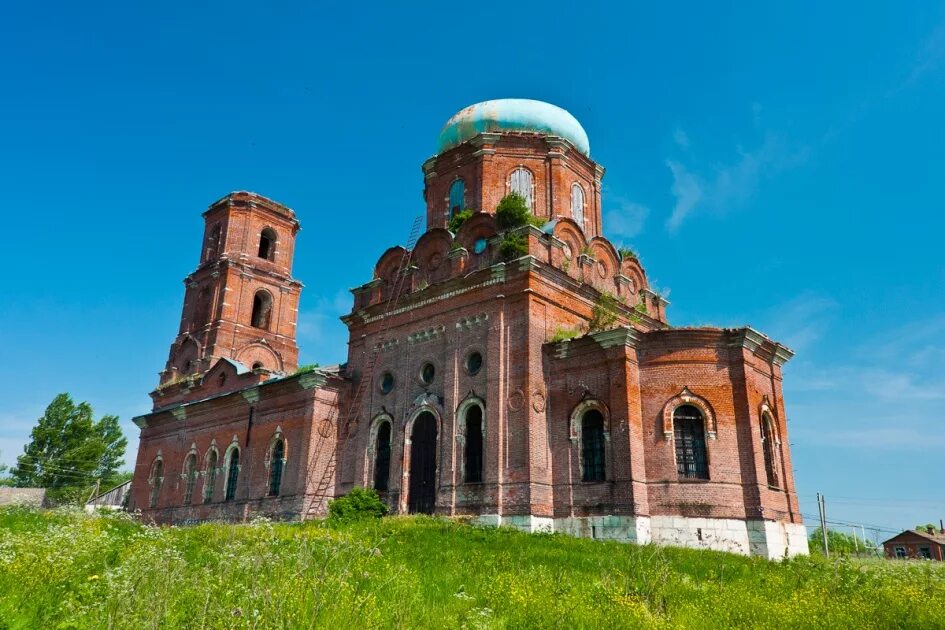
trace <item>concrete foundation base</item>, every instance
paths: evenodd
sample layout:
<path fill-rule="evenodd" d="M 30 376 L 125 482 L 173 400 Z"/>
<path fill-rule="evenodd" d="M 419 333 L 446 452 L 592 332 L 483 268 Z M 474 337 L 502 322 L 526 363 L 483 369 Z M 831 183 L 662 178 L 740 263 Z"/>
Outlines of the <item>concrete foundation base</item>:
<path fill-rule="evenodd" d="M 653 543 L 681 547 L 716 550 L 775 559 L 787 558 L 808 553 L 807 532 L 805 525 L 763 520 L 750 520 L 661 516 L 598 516 L 555 518 L 531 516 L 504 516 L 492 514 L 478 516 L 473 522 L 485 526 L 509 526 L 527 532 L 558 532 L 581 537 L 641 544 Z"/>

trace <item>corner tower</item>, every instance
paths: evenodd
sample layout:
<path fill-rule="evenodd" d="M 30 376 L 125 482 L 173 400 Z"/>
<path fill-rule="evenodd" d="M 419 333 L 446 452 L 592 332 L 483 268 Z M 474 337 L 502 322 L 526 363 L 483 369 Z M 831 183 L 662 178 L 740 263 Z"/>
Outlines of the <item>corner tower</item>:
<path fill-rule="evenodd" d="M 562 216 L 572 219 L 581 226 L 587 239 L 601 235 L 601 181 L 605 169 L 591 159 L 588 136 L 578 121 L 565 110 L 547 103 L 526 99 L 498 99 L 471 105 L 450 118 L 440 133 L 436 155 L 423 164 L 427 210 L 427 228 L 445 227 L 455 213 L 464 209 L 492 213 L 502 198 L 510 192 L 517 192 L 524 197 L 535 215 L 551 221 Z"/>
<path fill-rule="evenodd" d="M 297 308 L 302 285 L 291 276 L 295 239 L 300 227 L 292 209 L 254 193 L 234 192 L 215 202 L 204 212 L 205 226 L 200 262 L 196 270 L 185 278 L 185 295 L 179 332 L 171 346 L 166 367 L 161 373 L 159 389 L 171 383 L 202 377 L 219 359 L 229 359 L 248 369 L 279 373 L 296 370 L 299 351 L 296 344 Z"/>

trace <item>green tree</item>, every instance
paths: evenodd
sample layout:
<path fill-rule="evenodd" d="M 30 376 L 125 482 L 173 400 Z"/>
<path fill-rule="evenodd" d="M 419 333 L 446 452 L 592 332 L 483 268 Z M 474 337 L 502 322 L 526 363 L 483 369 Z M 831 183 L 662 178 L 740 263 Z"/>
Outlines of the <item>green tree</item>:
<path fill-rule="evenodd" d="M 853 536 L 839 531 L 828 529 L 828 546 L 830 554 L 843 555 L 849 555 L 858 552 L 862 553 L 866 550 L 862 540 L 855 540 Z M 823 546 L 822 531 L 820 527 L 816 527 L 810 534 L 809 541 L 810 552 L 823 554 Z"/>
<path fill-rule="evenodd" d="M 127 443 L 119 424 L 117 416 L 107 415 L 95 422 L 92 407 L 86 402 L 75 404 L 67 392 L 56 396 L 31 432 L 31 440 L 18 460 L 12 474 L 15 485 L 22 487 L 45 487 L 49 498 L 59 502 L 70 502 L 85 498 L 84 496 L 98 480 L 103 487 L 108 487 L 118 478 L 118 469 L 122 463 Z"/>

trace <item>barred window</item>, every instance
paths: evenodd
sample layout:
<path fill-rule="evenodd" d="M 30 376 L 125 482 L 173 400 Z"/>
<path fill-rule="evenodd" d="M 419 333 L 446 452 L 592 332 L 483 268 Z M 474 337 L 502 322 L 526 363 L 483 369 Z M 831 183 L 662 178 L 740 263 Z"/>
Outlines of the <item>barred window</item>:
<path fill-rule="evenodd" d="M 582 456 L 583 470 L 582 481 L 603 481 L 605 477 L 605 455 L 604 418 L 600 411 L 593 408 L 584 414 L 581 423 Z"/>
<path fill-rule="evenodd" d="M 391 423 L 384 421 L 378 429 L 376 441 L 375 465 L 374 476 L 374 488 L 378 491 L 388 491 L 389 480 L 391 449 Z"/>
<path fill-rule="evenodd" d="M 281 439 L 277 439 L 273 445 L 271 453 L 269 477 L 269 485 L 268 496 L 278 496 L 280 492 L 280 488 L 282 479 L 285 461 L 285 442 Z"/>
<path fill-rule="evenodd" d="M 228 465 L 226 482 L 224 500 L 229 501 L 235 498 L 240 466 L 239 467 L 240 452 L 238 448 L 234 448 L 230 454 Z"/>
<path fill-rule="evenodd" d="M 695 407 L 691 405 L 682 405 L 673 412 L 673 420 L 677 467 L 678 474 L 681 478 L 708 479 L 708 471 L 704 421 L 702 413 Z"/>
<path fill-rule="evenodd" d="M 215 483 L 217 474 L 218 456 L 216 450 L 211 450 L 207 458 L 207 464 L 204 483 L 203 494 L 203 502 L 208 503 L 213 500 Z"/>
<path fill-rule="evenodd" d="M 184 470 L 185 480 L 184 505 L 188 505 L 192 503 L 193 493 L 197 478 L 196 461 L 196 455 L 192 453 L 186 458 Z"/>
<path fill-rule="evenodd" d="M 533 202 L 533 176 L 531 172 L 523 167 L 519 167 L 512 172 L 510 179 L 510 191 L 518 194 L 524 198 L 529 209 L 534 209 Z"/>
<path fill-rule="evenodd" d="M 481 407 L 472 404 L 465 413 L 466 433 L 464 452 L 465 469 L 463 478 L 467 482 L 481 482 L 483 465 L 483 415 Z"/>

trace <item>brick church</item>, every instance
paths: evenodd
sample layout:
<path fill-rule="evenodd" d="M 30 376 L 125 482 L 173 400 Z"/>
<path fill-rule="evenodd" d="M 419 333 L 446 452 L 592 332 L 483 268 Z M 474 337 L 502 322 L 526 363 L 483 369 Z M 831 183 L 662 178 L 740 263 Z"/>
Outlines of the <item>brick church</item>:
<path fill-rule="evenodd" d="M 141 431 L 131 502 L 150 522 L 183 523 L 214 519 L 241 520 L 255 514 L 298 520 L 325 515 L 328 500 L 359 486 L 376 488 L 393 513 L 427 513 L 534 531 L 555 531 L 595 538 L 712 548 L 778 559 L 808 551 L 794 485 L 782 392 L 782 368 L 793 352 L 752 328 L 670 327 L 665 300 L 651 289 L 639 260 L 603 237 L 601 187 L 604 168 L 591 159 L 588 137 L 576 118 L 554 105 L 523 99 L 504 99 L 475 104 L 454 115 L 440 133 L 437 153 L 423 164 L 426 226 L 416 225 L 407 247 L 393 246 L 381 255 L 368 282 L 353 289 L 353 309 L 342 318 L 350 333 L 346 364 L 316 368 L 299 366 L 296 332 L 301 283 L 291 275 L 299 220 L 293 210 L 255 193 L 233 192 L 207 208 L 199 265 L 186 279 L 181 325 L 153 398 L 153 412 L 134 418 Z M 511 192 L 520 194 L 540 224 L 500 230 L 494 209 Z"/>

